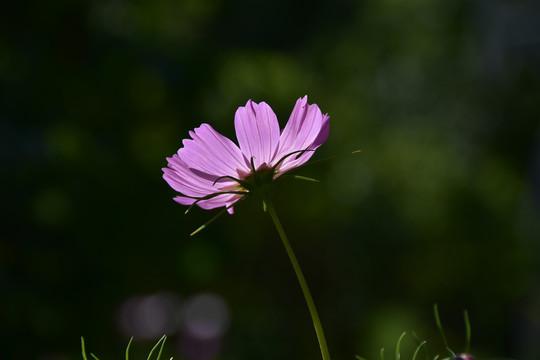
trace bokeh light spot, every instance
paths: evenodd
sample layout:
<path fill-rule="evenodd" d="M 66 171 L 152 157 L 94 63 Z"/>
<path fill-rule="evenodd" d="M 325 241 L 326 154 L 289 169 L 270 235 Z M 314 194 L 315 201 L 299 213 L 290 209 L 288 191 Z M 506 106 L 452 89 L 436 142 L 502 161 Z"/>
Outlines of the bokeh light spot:
<path fill-rule="evenodd" d="M 180 323 L 180 302 L 178 298 L 172 294 L 165 292 L 147 296 L 138 296 L 130 298 L 121 306 L 119 320 L 119 326 L 126 336 L 133 336 L 137 338 L 152 339 L 162 336 L 164 334 L 171 334 L 177 331 Z"/>
<path fill-rule="evenodd" d="M 228 327 L 230 318 L 229 310 L 222 298 L 216 295 L 210 294 L 201 294 L 189 299 L 184 306 L 183 313 L 184 326 L 186 331 L 193 336 L 202 339 L 207 339 L 216 338 L 222 336 Z"/>

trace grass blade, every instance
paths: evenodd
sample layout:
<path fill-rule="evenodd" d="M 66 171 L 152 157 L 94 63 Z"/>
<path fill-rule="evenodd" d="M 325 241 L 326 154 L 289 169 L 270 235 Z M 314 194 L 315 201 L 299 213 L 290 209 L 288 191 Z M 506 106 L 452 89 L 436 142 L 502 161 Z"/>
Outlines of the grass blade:
<path fill-rule="evenodd" d="M 412 360 L 416 360 L 416 358 L 418 354 L 418 353 L 423 346 L 427 341 L 425 340 L 421 342 L 416 349 L 413 355 Z"/>
<path fill-rule="evenodd" d="M 406 334 L 406 332 L 403 332 L 399 338 L 396 345 L 396 360 L 400 360 L 400 351 L 401 343 Z"/>
<path fill-rule="evenodd" d="M 166 339 L 166 335 L 163 335 L 151 350 L 148 356 L 147 360 L 150 360 L 152 355 L 157 348 L 160 344 L 161 343 Z"/>
<path fill-rule="evenodd" d="M 159 352 L 156 360 L 159 360 L 161 356 L 164 345 L 167 338 L 165 335 L 161 344 Z"/>
<path fill-rule="evenodd" d="M 443 338 L 443 342 L 446 348 L 449 348 L 447 340 L 441 323 L 438 310 L 438 308 L 436 302 L 433 306 L 435 321 L 438 328 L 441 334 L 442 340 Z"/>
<path fill-rule="evenodd" d="M 85 350 L 85 346 L 84 339 L 85 338 L 81 337 L 81 342 L 82 354 L 83 360 L 87 360 L 87 358 Z"/>
<path fill-rule="evenodd" d="M 129 342 L 127 346 L 125 356 L 126 360 L 129 360 L 129 351 L 131 344 L 133 340 L 133 337 L 131 337 Z"/>
<path fill-rule="evenodd" d="M 469 353 L 470 347 L 471 332 L 471 328 L 469 319 L 468 312 L 467 310 L 464 310 L 464 319 L 466 330 L 466 340 L 465 353 Z"/>

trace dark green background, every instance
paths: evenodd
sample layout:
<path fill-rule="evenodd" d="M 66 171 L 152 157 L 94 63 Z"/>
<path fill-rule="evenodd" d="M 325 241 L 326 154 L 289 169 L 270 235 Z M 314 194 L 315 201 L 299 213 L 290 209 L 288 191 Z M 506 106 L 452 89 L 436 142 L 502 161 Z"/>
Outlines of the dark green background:
<path fill-rule="evenodd" d="M 332 117 L 330 139 L 312 158 L 319 159 L 361 149 L 362 153 L 314 164 L 295 173 L 321 179 L 319 184 L 282 180 L 276 187 L 274 201 L 310 284 L 334 359 L 353 359 L 356 354 L 375 360 L 383 346 L 391 359 L 395 342 L 402 331 L 409 331 L 403 358 L 410 358 L 411 330 L 427 340 L 431 353 L 443 349 L 432 318 L 432 303 L 438 302 L 451 346 L 458 352 L 464 344 L 462 309 L 469 309 L 473 330 L 472 352 L 481 360 L 498 356 L 529 360 L 540 358 L 539 200 L 540 196 L 540 8 L 531 1 L 386 0 L 374 1 L 228 1 L 224 0 L 84 1 L 6 1 L 0 7 L 0 223 L 0 359 L 80 359 L 79 336 L 85 336 L 88 348 L 102 359 L 121 359 L 129 336 L 120 329 L 118 312 L 127 299 L 164 292 L 177 296 L 181 304 L 195 295 L 208 292 L 220 296 L 230 309 L 231 322 L 224 336 L 218 359 L 319 359 L 313 328 L 294 274 L 272 224 L 255 199 L 242 202 L 233 216 L 225 215 L 193 239 L 188 234 L 216 213 L 195 209 L 186 217 L 185 208 L 173 202 L 174 191 L 161 179 L 161 169 L 189 131 L 204 121 L 234 140 L 233 113 L 249 99 L 270 103 L 283 127 L 297 98 L 306 95 Z M 180 329 L 170 334 L 166 355 L 184 360 Z M 143 359 L 156 338 L 134 342 L 134 358 Z"/>

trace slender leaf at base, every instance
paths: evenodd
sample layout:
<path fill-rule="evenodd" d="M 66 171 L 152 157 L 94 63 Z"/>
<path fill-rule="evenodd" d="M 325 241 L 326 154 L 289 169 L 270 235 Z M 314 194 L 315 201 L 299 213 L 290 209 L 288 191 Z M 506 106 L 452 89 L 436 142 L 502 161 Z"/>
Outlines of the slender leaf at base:
<path fill-rule="evenodd" d="M 157 360 L 159 360 L 164 344 L 166 340 L 166 335 L 163 335 L 153 348 L 151 350 L 148 356 L 147 360 L 150 360 L 152 355 L 159 345 L 161 344 L 160 350 L 158 355 Z"/>
<path fill-rule="evenodd" d="M 88 360 L 86 355 L 85 348 L 84 338 L 82 336 L 81 338 L 81 342 L 82 354 L 83 360 Z"/>
<path fill-rule="evenodd" d="M 418 354 L 418 353 L 423 346 L 424 345 L 425 345 L 427 341 L 425 340 L 421 342 L 416 349 L 413 355 L 413 356 L 412 360 L 416 360 L 416 358 Z"/>
<path fill-rule="evenodd" d="M 159 346 L 159 351 L 155 360 L 160 360 L 166 339 L 166 334 L 159 339 L 159 340 L 154 346 L 151 350 L 148 356 L 147 360 L 150 360 L 153 354 Z M 81 344 L 82 356 L 83 360 L 88 360 L 86 353 L 84 338 L 81 336 Z M 133 340 L 132 336 L 126 348 L 125 356 L 125 360 L 129 360 L 129 351 Z M 101 360 L 97 356 L 90 352 L 91 357 L 95 360 Z M 169 360 L 173 360 L 172 356 Z"/>
<path fill-rule="evenodd" d="M 467 310 L 464 310 L 464 319 L 466 331 L 466 340 L 465 353 L 469 353 L 470 347 L 471 331 L 471 327 Z"/>
<path fill-rule="evenodd" d="M 400 360 L 400 349 L 402 341 L 406 334 L 406 332 L 403 332 L 399 338 L 396 345 L 396 360 Z"/>
<path fill-rule="evenodd" d="M 126 350 L 125 355 L 126 360 L 129 360 L 129 351 L 131 344 L 133 340 L 133 337 L 131 337 L 129 342 L 128 343 Z"/>
<path fill-rule="evenodd" d="M 448 344 L 440 319 L 438 309 L 436 302 L 433 306 L 434 315 L 436 324 L 441 334 L 441 336 L 443 340 L 443 342 L 446 348 L 449 348 Z"/>

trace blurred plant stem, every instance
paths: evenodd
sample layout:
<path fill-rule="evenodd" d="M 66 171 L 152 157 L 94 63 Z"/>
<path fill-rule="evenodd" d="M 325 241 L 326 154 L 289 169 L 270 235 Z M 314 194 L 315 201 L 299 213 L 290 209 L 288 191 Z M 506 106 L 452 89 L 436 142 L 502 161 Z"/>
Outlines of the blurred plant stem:
<path fill-rule="evenodd" d="M 310 291 L 300 266 L 277 214 L 269 196 L 265 195 L 264 200 L 265 207 L 274 223 L 288 255 L 293 267 L 299 282 L 307 304 L 315 328 L 321 351 L 323 360 L 330 360 L 330 357 L 323 329 L 318 314 L 317 310 Z"/>

